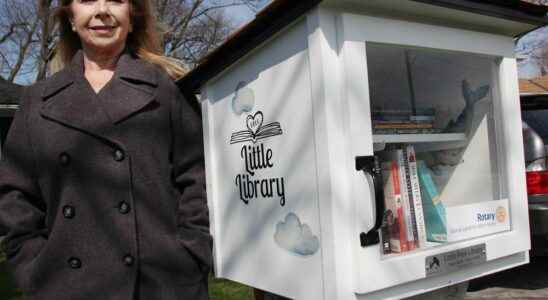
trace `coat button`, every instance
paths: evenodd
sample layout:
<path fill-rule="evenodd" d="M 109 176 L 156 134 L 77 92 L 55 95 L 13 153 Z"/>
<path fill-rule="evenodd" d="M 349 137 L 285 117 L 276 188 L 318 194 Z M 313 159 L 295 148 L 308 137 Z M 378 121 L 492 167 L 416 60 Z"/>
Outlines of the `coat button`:
<path fill-rule="evenodd" d="M 61 165 L 65 166 L 69 164 L 71 159 L 69 154 L 65 152 L 62 152 L 59 156 L 59 158 Z"/>
<path fill-rule="evenodd" d="M 125 156 L 123 151 L 119 149 L 116 149 L 114 152 L 114 158 L 116 161 L 120 161 L 124 160 L 124 158 Z"/>
<path fill-rule="evenodd" d="M 119 212 L 122 214 L 126 214 L 130 212 L 130 206 L 127 202 L 123 201 L 119 203 Z"/>
<path fill-rule="evenodd" d="M 133 265 L 134 261 L 134 257 L 132 255 L 128 254 L 124 256 L 123 260 L 125 265 L 129 266 Z"/>
<path fill-rule="evenodd" d="M 74 207 L 69 205 L 65 205 L 64 207 L 63 205 L 63 213 L 64 217 L 70 219 L 74 217 L 75 215 L 75 209 Z"/>
<path fill-rule="evenodd" d="M 68 261 L 69 264 L 71 268 L 76 269 L 80 268 L 81 267 L 81 263 L 80 259 L 79 259 L 75 257 L 70 257 Z"/>

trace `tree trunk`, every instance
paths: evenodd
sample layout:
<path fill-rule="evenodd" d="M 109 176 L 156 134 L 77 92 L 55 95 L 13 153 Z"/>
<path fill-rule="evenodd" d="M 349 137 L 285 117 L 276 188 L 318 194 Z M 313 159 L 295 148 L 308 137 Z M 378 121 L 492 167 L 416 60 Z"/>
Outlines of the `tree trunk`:
<path fill-rule="evenodd" d="M 51 31 L 53 29 L 51 15 L 51 4 L 52 0 L 39 0 L 39 10 L 41 26 L 41 32 L 39 54 L 38 70 L 36 80 L 40 80 L 45 79 L 47 74 L 47 70 L 48 64 L 50 60 L 52 52 L 50 45 Z"/>

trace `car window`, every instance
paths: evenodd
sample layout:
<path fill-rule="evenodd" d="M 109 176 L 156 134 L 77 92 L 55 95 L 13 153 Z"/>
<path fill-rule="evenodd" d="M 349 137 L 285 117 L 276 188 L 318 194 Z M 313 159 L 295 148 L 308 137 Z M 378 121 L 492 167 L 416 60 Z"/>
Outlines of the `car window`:
<path fill-rule="evenodd" d="M 548 142 L 548 109 L 541 109 L 537 110 L 532 110 L 522 111 L 522 119 L 544 140 L 545 144 Z"/>

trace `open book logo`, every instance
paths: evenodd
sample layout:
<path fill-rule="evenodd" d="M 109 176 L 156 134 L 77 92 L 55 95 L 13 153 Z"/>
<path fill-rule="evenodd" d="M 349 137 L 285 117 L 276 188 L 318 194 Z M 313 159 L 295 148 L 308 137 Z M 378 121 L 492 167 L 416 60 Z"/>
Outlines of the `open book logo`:
<path fill-rule="evenodd" d="M 258 111 L 255 115 L 248 115 L 246 120 L 246 124 L 249 131 L 255 136 L 256 136 L 263 123 L 263 116 L 262 112 Z"/>
<path fill-rule="evenodd" d="M 282 134 L 283 132 L 281 126 L 279 122 L 274 122 L 267 124 L 263 124 L 264 120 L 264 116 L 261 111 L 257 111 L 254 115 L 248 115 L 246 119 L 246 125 L 247 129 L 233 133 L 231 137 L 230 144 L 239 143 L 249 141 L 256 143 L 258 140 Z"/>

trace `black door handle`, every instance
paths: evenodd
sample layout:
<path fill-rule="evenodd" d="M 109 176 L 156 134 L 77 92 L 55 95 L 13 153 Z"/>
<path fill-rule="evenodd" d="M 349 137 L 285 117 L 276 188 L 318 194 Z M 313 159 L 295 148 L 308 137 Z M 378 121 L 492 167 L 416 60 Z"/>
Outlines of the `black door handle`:
<path fill-rule="evenodd" d="M 360 243 L 362 247 L 374 245 L 379 243 L 379 235 L 378 231 L 382 225 L 385 208 L 384 201 L 384 193 L 382 173 L 379 160 L 377 156 L 373 155 L 374 156 L 360 156 L 356 157 L 356 170 L 362 171 L 371 176 L 373 182 L 375 197 L 375 222 L 374 227 L 367 232 L 360 232 Z"/>

